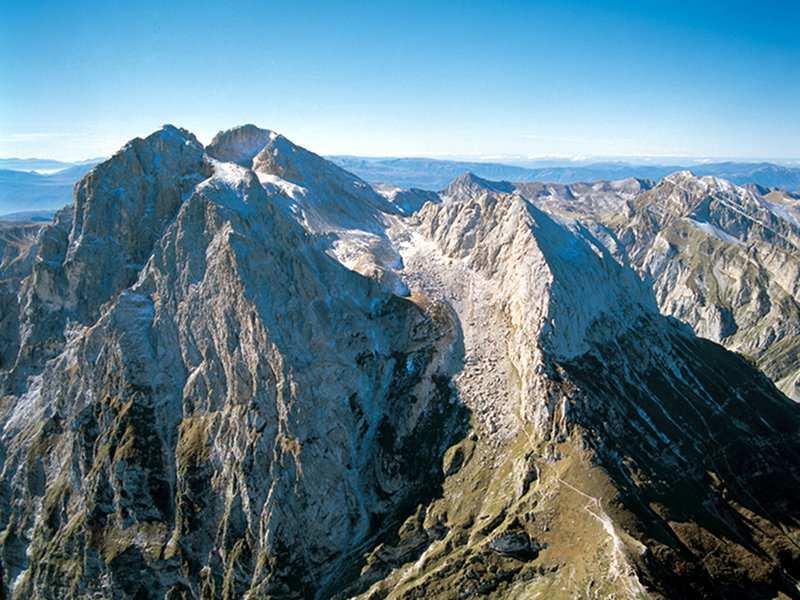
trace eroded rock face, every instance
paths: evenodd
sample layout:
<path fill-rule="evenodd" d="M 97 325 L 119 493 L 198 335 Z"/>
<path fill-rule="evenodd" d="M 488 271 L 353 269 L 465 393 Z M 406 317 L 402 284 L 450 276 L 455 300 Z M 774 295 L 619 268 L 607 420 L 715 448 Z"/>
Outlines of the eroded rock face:
<path fill-rule="evenodd" d="M 455 380 L 461 397 L 477 418 L 478 444 L 464 441 L 448 454 L 447 467 L 460 455 L 460 466 L 446 482 L 444 498 L 428 507 L 426 523 L 444 522 L 448 532 L 442 540 L 425 546 L 424 560 L 385 572 L 387 549 L 374 553 L 369 563 L 373 576 L 383 573 L 363 597 L 401 589 L 429 597 L 451 598 L 477 593 L 524 599 L 538 593 L 548 597 L 574 597 L 588 586 L 600 596 L 727 596 L 774 588 L 791 593 L 791 564 L 782 561 L 795 533 L 784 534 L 797 492 L 782 481 L 797 481 L 798 408 L 742 359 L 709 342 L 700 341 L 675 321 L 660 317 L 646 285 L 613 258 L 588 230 L 560 226 L 516 195 L 490 190 L 452 195 L 439 206 L 426 205 L 407 233 L 397 234 L 412 286 L 451 302 L 464 331 L 465 369 Z M 533 560 L 509 560 L 497 551 L 497 539 L 534 539 L 541 550 Z M 400 547 L 419 538 L 410 524 Z M 773 489 L 751 496 L 765 481 L 777 479 Z M 732 573 L 720 568 L 721 564 L 738 565 Z M 759 421 L 748 416 L 759 405 Z"/>
<path fill-rule="evenodd" d="M 32 275 L 23 286 L 20 301 L 21 335 L 19 353 L 9 384 L 11 390 L 18 392 L 25 377 L 37 371 L 45 361 L 56 355 L 63 347 L 65 325 L 71 320 L 86 326 L 98 318 L 100 307 L 123 289 L 132 284 L 149 256 L 153 246 L 177 212 L 184 198 L 208 171 L 203 148 L 192 134 L 170 125 L 145 138 L 133 140 L 109 160 L 92 169 L 76 186 L 73 207 L 57 213 L 53 224 L 45 227 L 42 233 Z"/>
<path fill-rule="evenodd" d="M 268 130 L 261 129 L 252 124 L 248 124 L 220 132 L 216 135 L 206 149 L 209 156 L 223 162 L 232 162 L 245 167 L 252 167 L 253 160 L 256 156 L 277 134 Z"/>
<path fill-rule="evenodd" d="M 275 176 L 279 182 L 288 182 L 300 188 L 296 194 L 290 194 L 302 213 L 306 227 L 315 232 L 328 233 L 346 230 L 359 230 L 379 235 L 384 229 L 383 214 L 398 214 L 398 209 L 359 178 L 317 155 L 293 143 L 281 135 L 277 135 L 266 144 L 253 160 L 253 168 L 267 184 Z"/>
<path fill-rule="evenodd" d="M 18 295 L 22 280 L 30 274 L 37 251 L 37 237 L 42 227 L 41 223 L 11 222 L 0 222 L 0 371 L 8 369 L 10 364 L 15 360 L 19 345 L 19 306 Z"/>
<path fill-rule="evenodd" d="M 697 334 L 750 357 L 789 395 L 798 400 L 798 326 L 800 314 L 797 290 L 800 235 L 797 198 L 784 192 L 772 191 L 756 186 L 740 187 L 714 177 L 697 177 L 687 171 L 670 175 L 657 184 L 638 180 L 569 185 L 529 183 L 514 187 L 530 201 L 558 218 L 580 222 L 622 263 L 632 265 L 645 280 L 651 283 L 661 312 L 689 324 Z"/>
<path fill-rule="evenodd" d="M 360 180 L 270 131 L 246 126 L 219 134 L 206 150 L 187 132 L 170 127 L 130 144 L 80 182 L 75 204 L 37 237 L 31 272 L 20 277 L 19 351 L 5 378 L 0 414 L 0 561 L 4 588 L 10 598 L 363 598 L 566 597 L 697 597 L 793 594 L 800 556 L 796 547 L 800 416 L 797 407 L 748 363 L 659 313 L 651 290 L 606 238 L 612 228 L 560 222 L 541 211 L 509 184 L 491 185 L 467 175 L 407 217 Z"/>
<path fill-rule="evenodd" d="M 450 187 L 451 193 L 442 204 L 427 204 L 416 216 L 409 247 L 402 257 L 415 278 L 420 278 L 423 287 L 437 287 L 449 293 L 466 314 L 462 315 L 462 327 L 475 337 L 474 347 L 493 348 L 501 363 L 508 361 L 504 369 L 518 378 L 519 387 L 509 395 L 518 403 L 491 409 L 472 407 L 479 413 L 503 413 L 504 430 L 516 429 L 508 416 L 518 413 L 535 424 L 543 436 L 552 426 L 557 407 L 543 398 L 542 382 L 548 356 L 566 358 L 582 354 L 594 344 L 615 336 L 635 322 L 642 311 L 655 308 L 651 298 L 631 270 L 621 267 L 602 246 L 569 232 L 518 195 L 479 189 L 462 182 Z M 480 382 L 473 394 L 479 398 L 488 397 L 485 382 Z M 438 255 L 447 264 L 432 268 Z M 475 361 L 480 364 L 492 359 L 482 356 Z"/>
<path fill-rule="evenodd" d="M 653 189 L 631 201 L 631 219 L 615 223 L 618 238 L 625 246 L 630 259 L 644 277 L 652 281 L 657 301 L 663 312 L 690 324 L 698 334 L 754 358 L 762 369 L 790 395 L 799 398 L 797 387 L 800 323 L 800 227 L 788 209 L 753 192 L 712 177 L 696 177 L 688 173 L 679 173 L 668 177 Z"/>
<path fill-rule="evenodd" d="M 196 187 L 154 246 L 135 283 L 116 296 L 92 326 L 77 334 L 6 414 L 3 486 L 17 500 L 3 507 L 3 526 L 28 552 L 4 562 L 6 582 L 18 597 L 95 594 L 162 597 L 185 590 L 198 598 L 201 594 L 307 596 L 338 576 L 350 553 L 404 510 L 406 501 L 422 498 L 435 489 L 440 454 L 464 430 L 463 411 L 449 402 L 448 359 L 439 346 L 446 347 L 454 325 L 445 318 L 434 318 L 343 267 L 314 247 L 306 232 L 270 200 L 254 173 L 230 164 Z M 47 448 L 46 456 L 28 459 L 32 447 Z M 38 510 L 18 510 L 25 502 Z"/>

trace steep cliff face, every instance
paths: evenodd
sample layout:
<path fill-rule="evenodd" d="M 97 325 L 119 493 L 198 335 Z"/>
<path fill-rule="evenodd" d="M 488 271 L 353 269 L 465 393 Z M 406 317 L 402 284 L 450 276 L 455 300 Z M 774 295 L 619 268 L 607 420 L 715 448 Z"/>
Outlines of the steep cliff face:
<path fill-rule="evenodd" d="M 226 159 L 231 156 L 234 161 L 252 168 L 267 192 L 291 213 L 316 240 L 318 247 L 333 256 L 346 266 L 366 276 L 383 282 L 388 289 L 400 295 L 407 294 L 407 290 L 394 275 L 392 269 L 399 258 L 384 234 L 390 216 L 399 215 L 401 210 L 374 190 L 364 181 L 310 151 L 295 144 L 279 134 L 248 125 L 218 134 L 208 149 L 210 157 Z"/>
<path fill-rule="evenodd" d="M 791 204 L 783 205 L 777 197 L 770 200 L 754 192 L 712 177 L 695 177 L 686 171 L 665 178 L 658 186 L 629 203 L 628 217 L 610 221 L 632 262 L 645 278 L 652 280 L 656 298 L 663 312 L 689 323 L 698 334 L 754 358 L 762 369 L 788 393 L 798 399 L 797 379 L 800 362 L 800 287 L 800 228 L 791 211 Z"/>
<path fill-rule="evenodd" d="M 219 132 L 206 148 L 207 155 L 223 162 L 232 162 L 244 167 L 251 168 L 255 157 L 270 141 L 277 137 L 277 133 L 264 129 L 259 128 L 252 124 L 248 124 Z"/>
<path fill-rule="evenodd" d="M 408 500 L 418 501 L 435 490 L 441 453 L 464 428 L 462 409 L 450 404 L 446 381 L 450 367 L 440 347 L 447 347 L 453 326 L 444 315 L 431 316 L 344 268 L 312 245 L 307 234 L 270 200 L 253 172 L 228 163 L 216 165 L 214 175 L 196 187 L 155 245 L 137 280 L 103 309 L 96 323 L 74 335 L 63 351 L 6 411 L 2 487 L 13 501 L 2 507 L 7 546 L 26 550 L 6 559 L 3 574 L 15 597 L 106 595 L 164 597 L 165 593 L 238 597 L 243 594 L 308 596 L 351 566 L 350 554 L 404 512 Z"/>
<path fill-rule="evenodd" d="M 750 357 L 786 393 L 797 400 L 800 356 L 797 345 L 800 312 L 797 293 L 800 222 L 797 198 L 788 193 L 752 186 L 740 187 L 714 177 L 697 177 L 687 171 L 670 175 L 657 184 L 635 180 L 564 186 L 552 184 L 515 184 L 515 189 L 537 206 L 558 218 L 579 222 L 586 227 L 624 264 L 631 264 L 653 288 L 660 311 L 688 323 L 697 334 Z"/>
<path fill-rule="evenodd" d="M 20 349 L 5 379 L 0 415 L 0 559 L 4 589 L 12 598 L 387 598 L 674 597 L 797 596 L 800 411 L 751 365 L 658 312 L 652 291 L 591 229 L 554 220 L 508 186 L 465 176 L 408 216 L 344 171 L 270 131 L 247 126 L 219 134 L 206 150 L 187 132 L 170 127 L 129 145 L 81 182 L 74 205 L 36 238 L 37 258 L 21 287 Z"/>
<path fill-rule="evenodd" d="M 583 353 L 592 345 L 618 333 L 634 322 L 641 311 L 654 307 L 652 300 L 630 269 L 624 269 L 611 258 L 603 246 L 563 228 L 518 195 L 477 188 L 461 180 L 448 187 L 443 204 L 427 204 L 417 216 L 410 235 L 417 241 L 403 257 L 413 275 L 424 279 L 431 270 L 432 255 L 440 255 L 446 264 L 437 269 L 445 279 L 439 286 L 445 290 L 464 289 L 455 296 L 469 295 L 472 306 L 485 305 L 490 314 L 476 319 L 488 321 L 478 327 L 496 331 L 501 351 L 508 354 L 520 385 L 515 394 L 524 399 L 542 397 L 538 390 L 547 356 L 566 358 Z M 554 408 L 545 402 L 524 403 L 513 409 L 539 423 L 540 429 L 549 426 Z M 433 243 L 433 248 L 425 245 L 426 240 Z"/>
<path fill-rule="evenodd" d="M 8 390 L 19 392 L 27 377 L 63 349 L 65 325 L 71 321 L 86 326 L 98 318 L 101 306 L 133 282 L 149 255 L 153 245 L 173 218 L 186 195 L 208 172 L 202 147 L 192 134 L 169 125 L 146 138 L 132 140 L 111 159 L 95 167 L 76 186 L 73 206 L 56 214 L 53 224 L 44 228 L 31 275 L 24 284 L 19 302 L 20 338 L 19 352 L 7 383 Z"/>
<path fill-rule="evenodd" d="M 9 364 L 15 360 L 19 345 L 19 307 L 18 294 L 22 280 L 30 274 L 37 251 L 37 237 L 42 227 L 41 223 L 19 222 L 0 222 L 0 372 L 9 368 Z"/>
<path fill-rule="evenodd" d="M 35 244 L 36 238 L 42 226 L 40 223 L 22 222 L 7 222 L 0 220 L 0 271 L 4 277 L 19 277 L 27 275 L 30 271 L 30 265 L 35 254 Z"/>
<path fill-rule="evenodd" d="M 380 234 L 383 229 L 382 214 L 397 214 L 399 210 L 362 180 L 332 163 L 279 135 L 272 138 L 253 159 L 253 169 L 267 184 L 273 178 L 293 184 L 300 187 L 299 193 L 292 195 L 308 229 L 319 232 L 333 232 L 343 230 L 358 230 Z"/>

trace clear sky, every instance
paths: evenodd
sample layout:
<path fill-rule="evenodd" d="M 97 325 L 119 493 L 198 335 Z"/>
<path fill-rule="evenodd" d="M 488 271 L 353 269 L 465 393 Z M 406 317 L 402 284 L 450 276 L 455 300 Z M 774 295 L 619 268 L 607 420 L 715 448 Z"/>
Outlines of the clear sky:
<path fill-rule="evenodd" d="M 381 1 L 363 2 L 183 2 L 51 2 L 3 0 L 0 4 L 0 156 L 35 156 L 69 160 L 109 154 L 131 137 L 146 134 L 167 122 L 191 129 L 206 143 L 217 130 L 248 122 L 273 129 L 319 153 L 378 155 L 528 155 L 532 156 L 607 155 L 674 155 L 706 157 L 775 158 L 800 156 L 800 1 L 740 1 L 452 2 Z"/>

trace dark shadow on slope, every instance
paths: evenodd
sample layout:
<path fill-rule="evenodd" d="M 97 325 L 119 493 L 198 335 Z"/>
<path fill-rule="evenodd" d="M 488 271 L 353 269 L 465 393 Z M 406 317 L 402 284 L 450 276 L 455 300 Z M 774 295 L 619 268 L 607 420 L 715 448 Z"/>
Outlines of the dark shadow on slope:
<path fill-rule="evenodd" d="M 639 330 L 625 335 L 614 344 L 560 366 L 585 393 L 575 400 L 579 420 L 600 460 L 620 489 L 619 503 L 636 517 L 624 526 L 649 547 L 642 559 L 655 578 L 644 583 L 672 597 L 773 597 L 780 591 L 790 597 L 799 597 L 794 581 L 800 577 L 797 507 L 800 503 L 800 408 L 741 357 L 713 343 L 670 329 L 665 341 L 671 352 L 665 357 L 654 357 L 641 349 L 643 335 L 651 339 L 664 335 L 655 330 L 659 323 L 642 323 Z"/>
<path fill-rule="evenodd" d="M 372 514 L 374 534 L 344 561 L 346 568 L 317 592 L 316 598 L 345 599 L 364 592 L 375 582 L 385 577 L 395 566 L 416 560 L 432 543 L 447 533 L 443 525 L 428 529 L 423 526 L 426 506 L 443 496 L 443 485 L 446 475 L 443 461 L 446 450 L 464 439 L 469 431 L 471 412 L 461 401 L 451 378 L 464 367 L 464 349 L 462 328 L 455 313 L 448 307 L 439 304 L 426 307 L 431 322 L 450 330 L 435 338 L 434 347 L 424 347 L 397 358 L 391 388 L 392 404 L 380 426 L 377 437 L 379 458 L 378 469 L 404 474 L 410 483 L 399 493 L 386 493 L 385 499 L 393 502 L 393 508 L 389 512 Z M 425 411 L 412 430 L 403 436 L 401 423 L 408 418 L 421 400 L 426 406 Z M 434 353 L 449 351 L 450 355 L 445 368 L 430 369 L 430 361 L 435 358 Z M 413 392 L 421 384 L 429 393 L 429 398 L 417 398 Z"/>

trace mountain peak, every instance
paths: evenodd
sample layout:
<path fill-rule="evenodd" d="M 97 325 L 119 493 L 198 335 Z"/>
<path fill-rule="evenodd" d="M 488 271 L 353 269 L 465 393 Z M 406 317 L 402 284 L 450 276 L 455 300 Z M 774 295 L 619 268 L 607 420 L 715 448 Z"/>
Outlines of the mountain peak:
<path fill-rule="evenodd" d="M 259 172 L 271 174 L 300 185 L 306 182 L 321 178 L 323 174 L 339 178 L 344 176 L 353 181 L 361 182 L 366 186 L 360 179 L 320 156 L 294 143 L 284 136 L 275 133 L 262 147 L 252 160 L 253 169 Z"/>
<path fill-rule="evenodd" d="M 165 141 L 167 138 L 180 139 L 185 143 L 187 142 L 195 144 L 199 144 L 199 143 L 195 135 L 186 129 L 170 124 L 164 124 L 160 129 L 147 137 L 158 136 Z"/>
<path fill-rule="evenodd" d="M 143 149 L 147 153 L 155 153 L 164 152 L 173 153 L 180 148 L 189 148 L 192 153 L 202 152 L 203 147 L 194 134 L 183 128 L 170 124 L 166 124 L 143 138 L 137 137 L 129 141 L 110 158 L 98 163 L 96 167 L 121 164 L 125 161 L 119 158 L 126 155 L 133 156 L 136 152 L 136 148 Z"/>
<path fill-rule="evenodd" d="M 695 174 L 691 170 L 687 169 L 683 169 L 670 174 L 665 177 L 665 179 L 670 180 L 678 180 L 690 178 L 694 178 Z"/>
<path fill-rule="evenodd" d="M 420 229 L 424 236 L 435 241 L 445 256 L 463 261 L 482 276 L 501 282 L 496 295 L 507 294 L 505 302 L 512 314 L 511 319 L 544 349 L 561 358 L 576 356 L 586 351 L 590 342 L 610 338 L 625 330 L 641 312 L 655 311 L 655 303 L 632 271 L 618 264 L 600 244 L 579 227 L 571 231 L 519 195 L 505 196 L 489 188 L 478 195 L 469 190 L 450 197 L 453 201 L 440 204 L 428 204 L 418 214 Z M 592 290 L 591 301 L 587 301 L 586 290 Z"/>
<path fill-rule="evenodd" d="M 216 133 L 206 150 L 209 156 L 224 162 L 233 162 L 245 167 L 251 167 L 255 157 L 268 143 L 278 137 L 275 132 L 260 128 L 252 124 L 246 124 Z"/>
<path fill-rule="evenodd" d="M 295 198 L 305 217 L 306 225 L 317 232 L 351 229 L 381 230 L 381 214 L 397 214 L 400 210 L 363 180 L 328 160 L 292 142 L 282 135 L 273 135 L 269 141 L 252 160 L 252 168 L 264 182 L 276 178 L 304 189 L 306 193 Z"/>
<path fill-rule="evenodd" d="M 453 197 L 466 193 L 469 195 L 479 194 L 488 191 L 504 193 L 512 193 L 515 189 L 513 184 L 507 181 L 491 181 L 480 177 L 469 170 L 453 180 L 446 188 L 443 193 L 444 196 Z"/>

